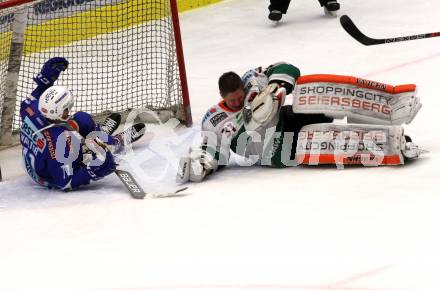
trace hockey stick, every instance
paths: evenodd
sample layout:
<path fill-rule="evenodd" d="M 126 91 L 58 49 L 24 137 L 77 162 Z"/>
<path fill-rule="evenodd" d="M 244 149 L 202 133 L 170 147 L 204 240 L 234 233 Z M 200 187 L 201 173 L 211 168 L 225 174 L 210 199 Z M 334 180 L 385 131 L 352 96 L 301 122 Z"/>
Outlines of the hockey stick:
<path fill-rule="evenodd" d="M 128 190 L 133 198 L 137 199 L 141 199 L 145 198 L 146 194 L 133 177 L 129 172 L 124 170 L 118 169 L 116 169 L 115 173 L 125 186 Z"/>
<path fill-rule="evenodd" d="M 147 194 L 135 179 L 132 174 L 128 171 L 118 168 L 115 171 L 115 173 L 127 189 L 132 197 L 136 199 L 144 199 Z M 174 196 L 183 191 L 189 187 L 183 187 L 175 191 L 169 192 L 153 193 L 149 193 L 148 195 L 154 198 L 158 198 L 169 197 Z M 110 150 L 107 144 L 102 141 L 98 138 L 94 138 L 95 143 L 105 150 Z M 119 157 L 119 161 L 127 162 Z"/>
<path fill-rule="evenodd" d="M 399 37 L 378 39 L 371 38 L 363 34 L 356 26 L 350 18 L 346 15 L 342 15 L 340 18 L 340 22 L 345 31 L 355 39 L 359 42 L 366 46 L 373 45 L 406 41 L 436 37 L 440 36 L 440 32 L 426 33 Z"/>
<path fill-rule="evenodd" d="M 147 194 L 140 186 L 133 177 L 131 173 L 125 170 L 117 169 L 115 173 L 125 186 L 128 190 L 133 198 L 138 199 L 144 199 Z M 159 198 L 170 197 L 175 196 L 181 192 L 186 190 L 189 187 L 184 187 L 171 192 L 169 192 L 149 193 L 148 196 L 150 196 L 154 198 Z"/>

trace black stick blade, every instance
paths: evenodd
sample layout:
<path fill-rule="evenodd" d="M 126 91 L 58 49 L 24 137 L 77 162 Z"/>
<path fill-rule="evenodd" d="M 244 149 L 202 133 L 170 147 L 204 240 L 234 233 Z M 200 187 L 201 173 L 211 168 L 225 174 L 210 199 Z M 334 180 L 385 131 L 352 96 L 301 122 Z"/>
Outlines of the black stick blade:
<path fill-rule="evenodd" d="M 384 42 L 378 39 L 373 39 L 363 34 L 356 26 L 350 18 L 346 15 L 342 15 L 340 18 L 340 22 L 345 31 L 355 39 L 364 45 L 374 45 L 384 43 Z"/>
<path fill-rule="evenodd" d="M 356 26 L 353 22 L 347 15 L 340 16 L 340 22 L 345 31 L 349 34 L 355 39 L 361 43 L 365 45 L 372 45 L 388 43 L 393 43 L 398 42 L 415 40 L 428 38 L 435 37 L 440 37 L 440 32 L 425 33 L 405 36 L 386 38 L 379 39 L 371 38 L 363 34 Z"/>

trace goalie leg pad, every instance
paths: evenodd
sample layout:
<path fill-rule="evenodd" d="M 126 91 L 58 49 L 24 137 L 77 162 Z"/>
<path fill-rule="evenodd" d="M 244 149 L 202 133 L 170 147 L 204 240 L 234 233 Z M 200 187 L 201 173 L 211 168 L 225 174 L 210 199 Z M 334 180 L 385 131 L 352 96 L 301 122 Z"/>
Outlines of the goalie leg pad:
<path fill-rule="evenodd" d="M 321 164 L 335 164 L 339 166 L 349 164 L 361 164 L 367 166 L 390 165 L 396 165 L 403 164 L 405 159 L 402 153 L 405 149 L 406 142 L 402 126 L 367 125 L 363 124 L 354 124 L 342 125 L 323 123 L 304 126 L 299 133 L 296 151 L 296 157 L 298 164 L 316 165 Z"/>
<path fill-rule="evenodd" d="M 300 77 L 293 93 L 294 101 L 292 105 L 294 113 L 323 113 L 330 117 L 337 118 L 347 117 L 349 122 L 383 125 L 400 125 L 404 123 L 409 124 L 417 114 L 421 107 L 420 99 L 417 96 L 417 90 L 415 85 L 410 85 L 392 86 L 378 83 L 353 77 L 332 75 L 312 75 Z"/>

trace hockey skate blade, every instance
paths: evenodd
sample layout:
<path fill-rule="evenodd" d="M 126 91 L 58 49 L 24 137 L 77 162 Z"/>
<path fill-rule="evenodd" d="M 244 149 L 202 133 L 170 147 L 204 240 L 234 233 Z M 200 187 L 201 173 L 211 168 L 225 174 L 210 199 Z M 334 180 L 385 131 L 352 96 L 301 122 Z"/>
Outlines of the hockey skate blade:
<path fill-rule="evenodd" d="M 184 191 L 188 189 L 188 187 L 182 187 L 184 188 L 180 188 L 173 192 L 163 192 L 153 193 L 149 195 L 148 196 L 152 198 L 162 198 L 179 197 L 185 196 L 188 194 L 180 194 Z"/>
<path fill-rule="evenodd" d="M 336 17 L 338 16 L 337 11 L 329 11 L 328 9 L 324 8 L 324 11 L 325 15 L 332 17 Z"/>
<path fill-rule="evenodd" d="M 281 22 L 282 21 L 276 21 L 270 20 L 270 26 L 274 28 L 275 28 L 282 25 Z"/>

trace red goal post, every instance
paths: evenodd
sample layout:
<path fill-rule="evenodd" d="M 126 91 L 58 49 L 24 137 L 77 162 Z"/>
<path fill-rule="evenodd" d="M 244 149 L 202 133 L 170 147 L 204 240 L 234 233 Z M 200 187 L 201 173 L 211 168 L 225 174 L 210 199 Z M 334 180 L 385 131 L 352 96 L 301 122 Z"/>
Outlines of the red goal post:
<path fill-rule="evenodd" d="M 17 131 L 20 125 L 18 110 L 20 102 L 31 93 L 35 86 L 32 79 L 47 59 L 58 56 L 66 57 L 70 62 L 69 66 L 56 83 L 70 89 L 76 98 L 74 111 L 86 111 L 92 113 L 97 119 L 111 112 L 129 113 L 134 110 L 147 109 L 156 112 L 162 121 L 176 117 L 189 127 L 192 122 L 179 22 L 177 0 L 10 0 L 0 3 L 0 145 L 7 145 L 15 141 L 12 133 Z M 209 0 L 182 0 L 186 1 L 211 1 Z"/>

